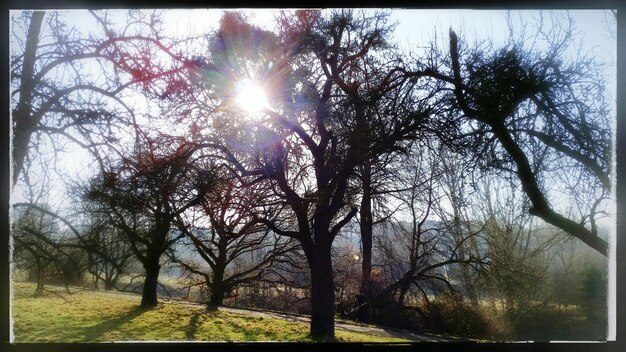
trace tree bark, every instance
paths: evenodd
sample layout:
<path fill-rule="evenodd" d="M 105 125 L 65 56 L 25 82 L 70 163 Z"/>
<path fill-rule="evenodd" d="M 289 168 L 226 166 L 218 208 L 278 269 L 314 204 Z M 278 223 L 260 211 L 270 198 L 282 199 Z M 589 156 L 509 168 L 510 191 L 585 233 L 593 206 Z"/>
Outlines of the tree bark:
<path fill-rule="evenodd" d="M 36 270 L 36 279 L 37 285 L 36 289 L 34 293 L 34 297 L 38 297 L 43 296 L 44 288 L 44 270 L 42 267 L 38 266 Z"/>
<path fill-rule="evenodd" d="M 371 165 L 369 160 L 364 162 L 362 169 L 362 177 L 363 191 L 360 209 L 360 230 L 362 246 L 362 271 L 359 294 L 357 298 L 357 305 L 362 307 L 357 314 L 357 320 L 362 321 L 367 321 L 368 317 L 368 311 L 367 307 L 361 305 L 366 301 L 371 298 L 371 273 L 373 224 L 371 197 Z"/>
<path fill-rule="evenodd" d="M 157 258 L 156 260 L 150 259 L 145 263 L 144 267 L 146 274 L 144 283 L 142 293 L 141 307 L 152 307 L 156 306 L 158 302 L 157 297 L 157 292 L 158 278 L 160 270 L 160 265 Z"/>
<path fill-rule="evenodd" d="M 451 190 L 451 199 L 453 214 L 454 236 L 458 246 L 458 254 L 461 259 L 466 259 L 467 251 L 467 241 L 464 241 L 464 237 L 468 235 L 468 234 L 464 232 L 461 222 L 461 216 L 458 189 L 456 189 L 458 185 L 457 183 L 451 183 L 456 185 Z M 473 305 L 478 304 L 477 296 L 471 281 L 471 274 L 469 268 L 466 264 L 461 264 L 459 268 L 461 279 L 461 284 L 463 292 Z"/>
<path fill-rule="evenodd" d="M 224 275 L 224 267 L 219 267 L 214 269 L 213 276 L 213 281 L 211 287 L 211 293 L 209 301 L 207 307 L 208 310 L 213 310 L 217 309 L 217 307 L 222 305 L 225 294 Z"/>
<path fill-rule="evenodd" d="M 100 280 L 98 275 L 96 274 L 97 275 L 93 275 L 94 280 L 93 281 L 93 289 L 98 290 L 99 290 L 99 282 Z"/>
<path fill-rule="evenodd" d="M 22 65 L 20 85 L 20 96 L 18 105 L 13 112 L 13 148 L 12 152 L 13 158 L 13 185 L 15 185 L 23 167 L 23 163 L 27 153 L 29 139 L 36 126 L 35 122 L 31 121 L 32 109 L 31 103 L 35 85 L 34 78 L 34 69 L 40 33 L 45 12 L 43 11 L 34 11 L 32 15 L 28 30 L 25 46 L 24 57 Z"/>
<path fill-rule="evenodd" d="M 313 255 L 310 259 L 311 281 L 311 318 L 310 333 L 311 337 L 317 340 L 328 341 L 334 340 L 335 336 L 334 331 L 335 297 L 331 255 L 331 247 L 329 243 L 316 243 L 313 249 Z"/>

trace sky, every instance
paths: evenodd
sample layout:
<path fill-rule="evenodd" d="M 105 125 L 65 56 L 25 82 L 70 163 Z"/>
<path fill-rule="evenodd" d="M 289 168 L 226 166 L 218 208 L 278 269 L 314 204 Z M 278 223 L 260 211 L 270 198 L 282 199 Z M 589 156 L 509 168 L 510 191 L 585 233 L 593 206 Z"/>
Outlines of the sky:
<path fill-rule="evenodd" d="M 486 10 L 448 9 L 444 10 L 426 9 L 369 9 L 366 11 L 390 10 L 390 20 L 397 23 L 394 34 L 396 43 L 403 49 L 413 50 L 426 45 L 436 36 L 445 43 L 448 37 L 447 33 L 450 28 L 454 29 L 462 40 L 470 42 L 477 40 L 491 40 L 497 43 L 503 43 L 509 34 L 506 22 L 507 13 L 518 27 L 525 25 L 532 26 L 542 13 L 546 20 L 550 15 L 549 11 L 525 10 Z M 578 32 L 577 39 L 581 41 L 583 50 L 590 53 L 600 61 L 609 64 L 610 68 L 606 75 L 609 79 L 609 92 L 615 92 L 615 82 L 616 41 L 610 32 L 615 33 L 615 20 L 607 10 L 571 10 L 554 12 L 562 15 L 567 14 L 574 19 Z M 197 35 L 209 32 L 218 26 L 223 9 L 169 9 L 161 10 L 165 30 L 174 36 Z M 272 29 L 276 9 L 242 9 L 252 22 L 263 28 Z M 66 20 L 71 24 L 75 24 L 81 31 L 88 31 L 95 23 L 87 10 L 67 10 Z M 125 17 L 125 10 L 111 10 L 112 18 L 123 21 Z M 13 15 L 19 11 L 12 11 Z"/>
<path fill-rule="evenodd" d="M 508 35 L 505 17 L 507 13 L 520 24 L 532 24 L 541 12 L 528 10 L 520 11 L 486 10 L 448 10 L 396 9 L 391 12 L 390 20 L 397 23 L 395 34 L 395 41 L 401 49 L 413 50 L 427 45 L 436 35 L 444 45 L 447 41 L 449 28 L 454 29 L 462 40 L 470 42 L 477 40 L 492 40 L 496 43 L 503 43 Z M 599 10 L 572 10 L 567 13 L 574 19 L 579 32 L 579 40 L 582 40 L 583 50 L 589 52 L 600 61 L 610 65 L 605 74 L 608 79 L 609 91 L 614 102 L 616 75 L 615 71 L 616 41 L 611 37 L 607 23 L 607 11 Z M 162 11 L 164 27 L 169 33 L 176 36 L 205 34 L 216 27 L 223 11 L 218 9 L 174 9 Z M 93 18 L 87 10 L 68 10 L 65 17 L 70 25 L 74 25 L 81 31 L 87 31 L 95 26 Z M 275 10 L 269 9 L 255 9 L 253 10 L 243 10 L 253 23 L 268 29 L 272 29 Z M 125 17 L 125 10 L 114 10 L 111 17 L 122 22 Z M 80 170 L 82 163 L 73 157 L 70 166 L 75 165 Z M 544 18 L 550 15 L 544 11 Z M 13 16 L 19 11 L 12 11 Z"/>
<path fill-rule="evenodd" d="M 531 10 L 510 11 L 504 10 L 486 10 L 448 9 L 444 10 L 424 9 L 380 9 L 391 13 L 390 20 L 398 22 L 395 35 L 398 42 L 402 47 L 408 47 L 425 44 L 431 39 L 434 31 L 446 35 L 449 28 L 453 28 L 458 33 L 465 33 L 469 38 L 494 39 L 501 42 L 508 34 L 505 18 L 507 13 L 524 23 L 531 24 L 533 18 L 538 17 L 541 11 Z M 615 60 L 615 40 L 608 35 L 610 15 L 604 10 L 571 10 L 566 12 L 575 20 L 576 24 L 584 38 L 585 46 L 590 49 L 595 48 L 595 54 L 603 60 Z M 202 34 L 215 29 L 224 10 L 216 9 L 170 9 L 161 11 L 166 30 L 173 34 L 179 35 L 194 34 Z M 242 9 L 249 17 L 252 22 L 264 28 L 271 29 L 273 25 L 273 19 L 277 10 L 269 9 L 258 9 L 250 10 Z M 67 10 L 69 21 L 84 29 L 93 27 L 94 20 L 86 10 Z M 113 10 L 123 16 L 118 17 L 123 19 L 124 10 Z M 544 15 L 548 17 L 548 12 L 544 10 Z M 370 9 L 367 11 L 377 11 L 377 9 Z"/>
<path fill-rule="evenodd" d="M 400 48 L 410 50 L 426 45 L 436 35 L 445 43 L 448 37 L 448 31 L 451 27 L 461 38 L 470 42 L 477 40 L 491 40 L 497 43 L 504 43 L 509 35 L 506 19 L 507 14 L 520 27 L 524 25 L 532 25 L 539 17 L 542 11 L 532 10 L 509 11 L 505 10 L 483 10 L 451 9 L 447 10 L 425 9 L 392 9 L 390 20 L 397 23 L 394 34 L 396 43 Z M 609 67 L 607 73 L 609 92 L 615 97 L 615 85 L 616 41 L 610 32 L 616 33 L 614 17 L 606 10 L 571 10 L 554 12 L 560 15 L 568 14 L 575 22 L 578 33 L 577 40 L 581 41 L 583 51 L 588 52 L 601 62 L 607 63 Z M 206 9 L 180 10 L 164 11 L 164 21 L 170 31 L 175 34 L 200 34 L 215 28 L 219 22 L 222 10 L 216 9 Z M 252 10 L 242 10 L 247 14 L 252 22 L 263 28 L 272 29 L 275 10 L 269 9 L 256 9 Z M 543 15 L 546 20 L 550 14 L 544 10 Z M 377 9 L 370 9 L 367 11 L 377 11 Z M 386 11 L 391 9 L 381 9 Z"/>
<path fill-rule="evenodd" d="M 537 11 L 469 10 L 446 10 L 396 9 L 390 12 L 390 20 L 397 23 L 394 35 L 397 45 L 403 50 L 419 50 L 436 37 L 441 45 L 447 45 L 448 32 L 450 28 L 454 29 L 462 40 L 469 42 L 477 40 L 490 40 L 496 43 L 504 43 L 509 34 L 505 20 L 507 13 L 515 24 L 532 26 L 542 13 L 544 18 L 550 18 L 550 13 Z M 611 35 L 610 22 L 612 14 L 602 10 L 573 10 L 566 13 L 574 19 L 579 33 L 578 38 L 581 42 L 583 51 L 590 53 L 601 62 L 608 64 L 605 74 L 608 80 L 609 101 L 615 101 L 615 74 L 616 41 Z M 177 9 L 175 10 L 162 10 L 164 29 L 173 36 L 198 35 L 209 32 L 217 26 L 223 11 L 218 9 L 195 9 L 189 10 Z M 67 10 L 63 16 L 69 26 L 76 26 L 79 31 L 86 32 L 94 28 L 94 20 L 87 10 Z M 59 161 L 68 173 L 77 174 L 84 172 L 86 153 L 76 149 Z M 272 29 L 276 10 L 268 9 L 244 10 L 252 22 L 264 28 Z M 124 24 L 126 10 L 113 10 L 110 14 L 111 19 Z M 12 11 L 11 15 L 16 15 L 20 11 Z M 366 11 L 377 11 L 375 8 Z M 565 11 L 557 11 L 562 15 Z M 577 54 L 571 51 L 570 55 Z"/>

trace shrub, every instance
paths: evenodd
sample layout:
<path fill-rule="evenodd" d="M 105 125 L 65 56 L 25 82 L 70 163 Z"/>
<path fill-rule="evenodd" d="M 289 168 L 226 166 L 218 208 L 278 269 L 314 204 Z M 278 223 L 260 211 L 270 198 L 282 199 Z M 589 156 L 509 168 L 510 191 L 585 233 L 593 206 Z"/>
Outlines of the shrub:
<path fill-rule="evenodd" d="M 560 340 L 602 340 L 606 338 L 607 326 L 607 305 L 606 296 L 607 292 L 606 273 L 597 266 L 591 265 L 585 265 L 575 277 L 578 281 L 570 283 L 567 299 L 570 303 L 569 307 L 562 309 L 556 304 L 545 304 L 535 307 L 526 307 L 523 311 L 519 308 L 507 312 L 507 317 L 511 324 L 513 331 L 513 338 L 517 340 L 535 340 L 539 341 Z"/>
<path fill-rule="evenodd" d="M 602 325 L 607 319 L 607 280 L 606 273 L 596 266 L 590 265 L 583 270 L 582 277 L 582 284 L 580 290 L 581 301 L 580 304 L 587 319 L 596 325 Z M 598 333 L 606 332 L 595 329 Z"/>
<path fill-rule="evenodd" d="M 421 320 L 422 327 L 434 332 L 445 333 L 461 337 L 484 338 L 493 338 L 500 334 L 493 321 L 489 319 L 479 307 L 465 302 L 461 297 L 454 295 L 445 295 L 432 301 L 424 307 L 425 316 Z"/>
<path fill-rule="evenodd" d="M 519 340 L 547 341 L 556 340 L 587 340 L 598 339 L 598 336 L 592 337 L 588 328 L 589 323 L 579 309 L 560 310 L 555 305 L 546 305 L 526 311 L 524 314 L 513 317 L 512 312 L 507 314 L 510 320 L 513 331 L 512 339 Z"/>

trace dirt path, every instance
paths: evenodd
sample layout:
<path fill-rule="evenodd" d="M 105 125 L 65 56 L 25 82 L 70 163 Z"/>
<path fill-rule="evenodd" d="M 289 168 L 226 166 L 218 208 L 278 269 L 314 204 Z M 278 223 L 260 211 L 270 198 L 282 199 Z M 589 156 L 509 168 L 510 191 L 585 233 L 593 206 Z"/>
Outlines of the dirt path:
<path fill-rule="evenodd" d="M 336 322 L 335 325 L 336 329 L 348 331 L 364 333 L 384 337 L 392 337 L 401 338 L 413 341 L 428 342 L 440 342 L 451 341 L 441 337 L 417 333 L 404 330 L 362 325 L 352 324 L 344 322 Z M 229 312 L 240 314 L 244 314 L 282 319 L 306 323 L 310 323 L 310 318 L 306 316 L 294 315 L 281 313 L 258 311 L 234 308 L 220 307 L 219 310 Z"/>

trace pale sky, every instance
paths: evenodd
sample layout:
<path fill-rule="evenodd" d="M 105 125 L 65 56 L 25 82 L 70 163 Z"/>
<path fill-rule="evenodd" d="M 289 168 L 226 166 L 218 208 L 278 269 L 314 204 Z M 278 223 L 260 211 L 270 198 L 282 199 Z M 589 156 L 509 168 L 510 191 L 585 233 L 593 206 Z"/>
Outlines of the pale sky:
<path fill-rule="evenodd" d="M 416 50 L 425 46 L 436 37 L 443 46 L 447 44 L 449 27 L 454 29 L 461 39 L 471 43 L 475 40 L 493 40 L 496 44 L 505 42 L 509 34 L 505 19 L 508 12 L 514 23 L 532 25 L 540 15 L 541 11 L 465 10 L 440 10 L 399 9 L 391 11 L 390 21 L 397 23 L 395 34 L 396 43 L 404 50 Z M 583 51 L 591 52 L 600 61 L 609 64 L 606 76 L 610 77 L 608 91 L 611 96 L 610 101 L 615 101 L 615 66 L 616 40 L 610 35 L 607 23 L 607 11 L 599 10 L 575 10 L 568 12 L 575 22 L 580 34 L 578 40 L 582 40 Z M 176 9 L 174 10 L 161 10 L 164 27 L 171 36 L 200 35 L 209 32 L 217 27 L 223 11 L 218 9 Z M 76 26 L 79 31 L 84 33 L 94 29 L 96 22 L 87 10 L 69 10 L 64 12 L 63 18 L 67 21 L 68 27 Z M 68 174 L 84 174 L 87 152 L 76 150 L 60 157 L 60 163 Z M 243 10 L 252 22 L 267 29 L 272 29 L 276 10 L 268 9 Z M 109 16 L 121 26 L 124 25 L 126 10 L 112 10 Z M 543 18 L 550 18 L 550 12 L 543 11 Z M 11 15 L 17 15 L 19 11 L 12 11 Z M 556 11 L 565 15 L 566 11 Z M 63 194 L 61 190 L 54 193 Z M 370 9 L 366 11 L 377 11 Z"/>
<path fill-rule="evenodd" d="M 404 50 L 418 50 L 426 45 L 436 37 L 443 46 L 447 44 L 448 28 L 453 28 L 461 39 L 471 43 L 475 40 L 493 40 L 496 44 L 505 42 L 509 34 L 505 19 L 508 12 L 514 23 L 532 25 L 542 12 L 538 11 L 468 10 L 439 10 L 399 9 L 391 11 L 390 21 L 397 23 L 395 34 L 396 43 Z M 607 22 L 607 11 L 599 10 L 576 10 L 568 12 L 556 11 L 560 14 L 568 13 L 573 18 L 580 33 L 578 40 L 582 40 L 582 51 L 591 52 L 599 61 L 609 64 L 606 74 L 608 78 L 610 101 L 615 101 L 615 71 L 616 41 L 610 34 Z M 216 28 L 223 11 L 218 9 L 195 9 L 189 10 L 178 9 L 174 10 L 162 10 L 162 17 L 165 29 L 173 36 L 198 35 L 207 33 Z M 76 26 L 79 31 L 84 33 L 94 29 L 96 22 L 86 10 L 69 10 L 64 12 L 63 18 L 67 21 L 68 27 Z M 60 163 L 69 174 L 84 174 L 87 153 L 77 150 L 60 157 Z M 244 10 L 251 22 L 268 29 L 272 29 L 276 10 L 268 9 Z M 121 26 L 124 25 L 126 10 L 112 10 L 109 16 Z M 543 19 L 551 17 L 549 11 L 543 11 Z M 11 15 L 17 15 L 20 11 L 12 11 Z M 376 11 L 374 8 L 366 11 Z"/>

